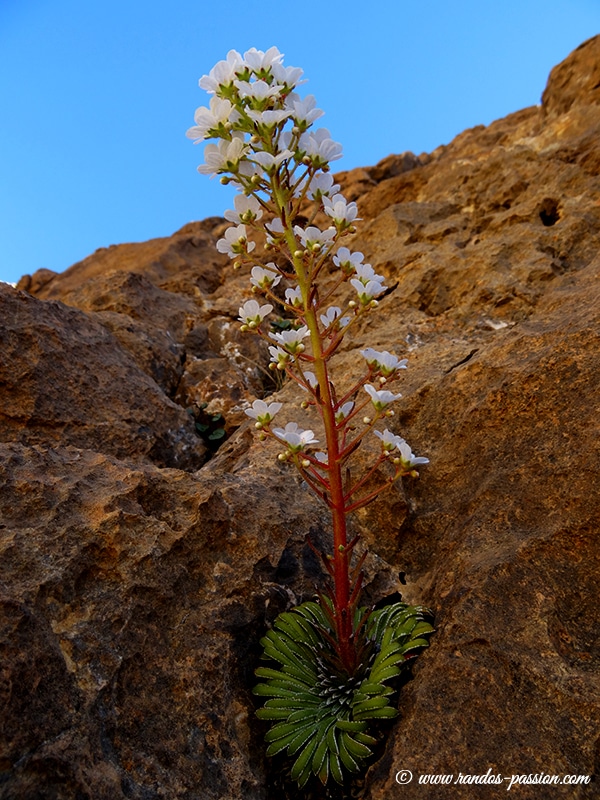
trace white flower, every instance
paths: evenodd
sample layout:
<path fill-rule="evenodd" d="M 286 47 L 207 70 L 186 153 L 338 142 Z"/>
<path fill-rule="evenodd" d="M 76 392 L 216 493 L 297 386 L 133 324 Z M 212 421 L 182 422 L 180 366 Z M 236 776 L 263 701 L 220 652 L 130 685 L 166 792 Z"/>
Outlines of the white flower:
<path fill-rule="evenodd" d="M 214 94 L 223 86 L 227 86 L 233 83 L 237 72 L 240 72 L 244 67 L 241 55 L 236 50 L 230 50 L 227 55 L 226 60 L 220 61 L 214 66 L 208 75 L 204 75 L 199 81 L 199 86 L 210 94 Z"/>
<path fill-rule="evenodd" d="M 304 247 L 308 249 L 312 248 L 315 244 L 322 245 L 326 245 L 330 244 L 336 234 L 336 229 L 331 227 L 322 232 L 317 226 L 310 226 L 305 229 L 297 225 L 293 227 L 295 234 L 299 237 Z"/>
<path fill-rule="evenodd" d="M 205 164 L 199 166 L 198 171 L 202 174 L 215 175 L 220 172 L 228 171 L 233 172 L 237 171 L 241 159 L 245 157 L 248 151 L 248 146 L 243 139 L 243 134 L 239 133 L 234 133 L 231 140 L 222 140 L 217 144 L 207 144 L 204 152 Z"/>
<path fill-rule="evenodd" d="M 318 381 L 316 375 L 311 371 L 306 371 L 303 373 L 305 379 L 308 384 L 312 389 L 316 389 L 318 385 Z"/>
<path fill-rule="evenodd" d="M 381 282 L 384 278 L 376 274 L 371 264 L 365 263 L 362 263 L 355 265 L 356 278 L 366 286 L 370 281 L 376 281 Z"/>
<path fill-rule="evenodd" d="M 275 126 L 290 117 L 290 112 L 280 109 L 269 109 L 262 111 L 252 109 L 248 109 L 246 112 L 249 117 L 255 122 L 266 126 L 270 128 Z"/>
<path fill-rule="evenodd" d="M 340 159 L 342 155 L 342 146 L 330 138 L 329 129 L 321 128 L 314 132 L 302 134 L 299 141 L 299 148 L 314 167 L 326 166 L 330 161 Z"/>
<path fill-rule="evenodd" d="M 264 151 L 257 152 L 249 156 L 250 160 L 259 164 L 270 174 L 275 171 L 280 164 L 285 160 L 293 157 L 293 152 L 289 150 L 285 150 L 275 155 L 274 155 Z"/>
<path fill-rule="evenodd" d="M 280 133 L 278 140 L 277 147 L 282 148 L 291 149 L 290 146 L 294 137 L 293 133 L 289 130 L 285 130 Z"/>
<path fill-rule="evenodd" d="M 374 434 L 380 438 L 382 443 L 382 448 L 385 453 L 392 453 L 396 448 L 400 453 L 400 462 L 405 469 L 412 470 L 414 467 L 429 463 L 429 459 L 422 457 L 415 457 L 408 444 L 402 437 L 395 435 L 386 428 L 382 433 L 374 430 Z"/>
<path fill-rule="evenodd" d="M 302 295 L 300 287 L 296 287 L 292 288 L 286 288 L 285 293 L 286 302 L 290 305 L 294 307 L 298 307 L 302 306 Z"/>
<path fill-rule="evenodd" d="M 355 202 L 348 203 L 342 194 L 337 194 L 332 197 L 334 198 L 324 197 L 322 199 L 325 213 L 333 219 L 336 225 L 346 227 L 357 219 L 358 210 Z"/>
<path fill-rule="evenodd" d="M 201 107 L 196 110 L 194 118 L 197 124 L 186 132 L 187 137 L 194 140 L 196 144 L 205 139 L 210 131 L 216 131 L 220 125 L 224 125 L 229 119 L 233 106 L 229 100 L 213 96 L 210 101 L 210 108 Z"/>
<path fill-rule="evenodd" d="M 331 307 L 327 309 L 325 314 L 320 315 L 321 322 L 326 329 L 328 328 L 336 322 L 342 313 L 340 307 Z M 339 318 L 339 322 L 343 328 L 349 321 L 349 317 Z"/>
<path fill-rule="evenodd" d="M 262 80 L 257 80 L 253 82 L 235 80 L 234 83 L 239 93 L 240 97 L 258 101 L 259 103 L 280 94 L 283 87 L 276 84 L 270 85 Z"/>
<path fill-rule="evenodd" d="M 276 270 L 275 264 L 273 262 L 269 262 L 266 267 L 258 266 L 254 266 L 251 271 L 251 284 L 259 288 L 264 289 L 277 285 L 280 281 L 281 277 Z M 273 266 L 273 269 L 268 268 Z"/>
<path fill-rule="evenodd" d="M 251 408 L 245 410 L 245 414 L 252 418 L 256 419 L 259 424 L 264 425 L 268 424 L 279 410 L 282 408 L 282 403 L 276 402 L 268 404 L 262 400 L 255 400 L 252 404 Z"/>
<path fill-rule="evenodd" d="M 228 228 L 225 232 L 224 237 L 218 240 L 216 246 L 219 252 L 228 254 L 230 258 L 235 258 L 242 253 L 251 252 L 257 245 L 253 242 L 248 242 L 247 238 L 245 225 L 241 224 L 240 225 Z"/>
<path fill-rule="evenodd" d="M 328 465 L 328 456 L 327 452 L 326 452 L 319 451 L 314 453 L 314 457 L 323 467 L 327 467 Z"/>
<path fill-rule="evenodd" d="M 377 411 L 383 410 L 386 406 L 402 397 L 402 394 L 394 394 L 387 390 L 376 390 L 374 386 L 367 384 L 364 387 L 365 391 L 370 395 L 373 405 Z"/>
<path fill-rule="evenodd" d="M 310 126 L 317 119 L 323 116 L 324 112 L 320 109 L 316 108 L 316 98 L 312 95 L 307 95 L 304 99 L 300 99 L 295 93 L 286 97 L 286 108 L 290 109 L 290 112 L 294 119 L 295 124 L 304 129 Z"/>
<path fill-rule="evenodd" d="M 397 448 L 400 452 L 401 465 L 406 469 L 414 469 L 415 467 L 429 463 L 429 459 L 422 457 L 415 457 L 406 441 L 402 440 L 401 444 L 397 444 Z"/>
<path fill-rule="evenodd" d="M 387 351 L 377 351 L 372 348 L 367 348 L 364 350 L 360 351 L 370 368 L 387 378 L 399 369 L 406 369 L 408 362 L 406 358 L 401 360 Z"/>
<path fill-rule="evenodd" d="M 338 424 L 344 420 L 352 411 L 355 405 L 354 401 L 348 401 L 341 406 L 335 413 L 335 419 Z"/>
<path fill-rule="evenodd" d="M 270 304 L 261 305 L 254 299 L 250 299 L 244 303 L 244 305 L 239 308 L 239 319 L 250 327 L 253 328 L 258 326 L 269 313 L 273 310 L 273 306 Z"/>
<path fill-rule="evenodd" d="M 339 190 L 340 186 L 334 182 L 334 178 L 332 174 L 319 172 L 314 175 L 310 182 L 307 194 L 310 200 L 318 200 L 325 196 L 329 196 L 334 194 Z M 304 183 L 295 191 L 295 196 L 300 196 L 304 187 Z"/>
<path fill-rule="evenodd" d="M 303 74 L 303 69 L 296 67 L 285 67 L 280 63 L 273 63 L 271 70 L 272 74 L 275 80 L 278 84 L 283 85 L 288 89 L 292 88 L 306 81 L 299 81 Z"/>
<path fill-rule="evenodd" d="M 273 46 L 265 52 L 252 47 L 244 53 L 244 62 L 253 72 L 259 72 L 271 68 L 282 61 L 284 54 L 280 53 L 277 47 Z"/>
<path fill-rule="evenodd" d="M 285 230 L 282 222 L 280 218 L 276 217 L 270 222 L 265 224 L 265 228 L 267 232 L 266 239 L 268 243 L 273 244 L 278 234 L 283 234 Z"/>
<path fill-rule="evenodd" d="M 359 263 L 355 265 L 356 277 L 350 280 L 351 285 L 355 288 L 362 304 L 366 305 L 375 297 L 385 291 L 387 287 L 382 283 L 384 278 L 376 274 L 370 264 L 366 263 Z"/>
<path fill-rule="evenodd" d="M 279 428 L 273 429 L 273 434 L 278 438 L 286 443 L 292 452 L 299 452 L 309 445 L 318 443 L 312 430 L 305 430 L 299 427 L 297 423 L 293 422 L 286 423 L 285 429 Z"/>
<path fill-rule="evenodd" d="M 334 263 L 342 269 L 342 271 L 348 275 L 356 273 L 357 268 L 361 265 L 364 258 L 363 252 L 357 252 L 353 253 L 346 247 L 340 247 L 333 259 Z"/>
<path fill-rule="evenodd" d="M 373 431 L 374 434 L 381 439 L 383 452 L 389 453 L 401 445 L 404 441 L 401 437 L 394 434 L 386 428 L 383 432 Z"/>
<path fill-rule="evenodd" d="M 271 361 L 276 365 L 279 370 L 284 370 L 290 359 L 290 354 L 284 350 L 279 347 L 273 346 L 269 346 L 268 349 L 271 356 Z"/>
<path fill-rule="evenodd" d="M 302 352 L 305 348 L 301 341 L 309 334 L 309 330 L 307 326 L 303 326 L 296 330 L 292 330 L 275 333 L 271 333 L 268 335 L 289 353 L 294 354 Z"/>
<path fill-rule="evenodd" d="M 259 202 L 257 198 L 253 196 L 246 196 L 242 194 L 237 194 L 234 198 L 234 202 L 235 210 L 225 210 L 224 215 L 225 219 L 238 224 L 260 219 L 263 213 Z"/>
<path fill-rule="evenodd" d="M 367 305 L 374 298 L 378 296 L 385 291 L 387 287 L 375 280 L 371 280 L 366 283 L 366 285 L 361 281 L 357 279 L 351 279 L 350 283 L 356 290 L 360 301 L 362 305 Z M 381 277 L 380 280 L 384 280 Z"/>

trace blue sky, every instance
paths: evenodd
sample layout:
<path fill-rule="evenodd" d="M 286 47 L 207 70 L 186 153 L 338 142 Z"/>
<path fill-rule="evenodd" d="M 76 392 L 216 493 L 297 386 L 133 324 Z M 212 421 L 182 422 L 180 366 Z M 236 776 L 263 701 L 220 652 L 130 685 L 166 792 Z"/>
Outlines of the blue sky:
<path fill-rule="evenodd" d="M 390 153 L 431 151 L 469 126 L 488 123 L 511 112 L 539 102 L 550 69 L 579 44 L 600 31 L 600 0 L 506 0 L 497 3 L 479 2 L 356 0 L 335 3 L 311 0 L 294 3 L 185 0 L 0 0 L 0 279 L 12 281 L 41 267 L 61 271 L 101 246 L 168 235 L 191 220 L 220 214 L 231 205 L 230 191 L 196 172 L 203 151 L 184 137 L 196 107 L 209 101 L 196 82 L 232 49 L 277 47 L 286 54 L 285 65 L 303 67 L 308 82 L 303 91 L 314 94 L 327 115 L 320 121 L 344 147 L 344 159 L 333 164 L 337 170 L 372 165 Z"/>

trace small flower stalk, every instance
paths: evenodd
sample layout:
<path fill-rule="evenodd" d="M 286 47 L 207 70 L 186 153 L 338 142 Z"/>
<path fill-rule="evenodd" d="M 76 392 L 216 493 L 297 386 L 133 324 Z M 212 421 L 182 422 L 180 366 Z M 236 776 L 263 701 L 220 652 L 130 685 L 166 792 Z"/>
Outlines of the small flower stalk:
<path fill-rule="evenodd" d="M 262 641 L 265 659 L 278 667 L 260 667 L 256 674 L 263 680 L 254 691 L 267 700 L 257 715 L 274 723 L 266 736 L 269 756 L 284 751 L 296 758 L 290 773 L 301 787 L 313 776 L 342 783 L 347 775 L 361 770 L 376 740 L 367 732 L 369 720 L 397 715 L 388 700 L 394 690 L 385 683 L 400 674 L 402 664 L 427 644 L 432 629 L 424 609 L 397 602 L 376 612 L 361 606 L 362 561 L 354 557 L 358 538 L 348 539 L 347 515 L 367 505 L 402 476 L 416 476 L 429 459 L 415 456 L 407 442 L 384 425 L 393 414 L 392 405 L 402 396 L 391 388 L 408 364 L 388 351 L 362 350 L 363 374 L 352 386 L 339 387 L 330 365 L 344 338 L 364 316 L 373 312 L 387 287 L 361 253 L 342 245 L 359 220 L 357 204 L 344 198 L 329 171 L 331 163 L 341 157 L 342 149 L 326 128 L 312 128 L 323 114 L 312 95 L 301 98 L 297 92 L 303 70 L 283 66 L 283 56 L 274 46 L 265 52 L 253 48 L 242 55 L 233 50 L 199 82 L 212 97 L 208 108 L 200 108 L 187 135 L 197 143 L 216 138 L 217 144 L 207 144 L 199 171 L 236 186 L 240 193 L 224 217 L 233 224 L 217 243 L 217 250 L 228 255 L 235 268 L 247 267 L 253 296 L 239 307 L 241 329 L 268 342 L 271 369 L 282 372 L 302 390 L 304 408 L 314 407 L 321 423 L 318 433 L 293 421 L 282 427 L 275 423 L 283 404 L 257 399 L 246 412 L 263 438 L 268 437 L 280 444 L 279 460 L 292 464 L 332 514 L 333 550 L 318 554 L 330 578 L 330 589 L 317 599 L 281 615 Z M 367 436 L 379 439 L 379 454 L 365 474 L 350 483 L 346 478 L 349 460 Z M 252 233 L 266 233 L 266 258 L 258 257 Z M 268 321 L 276 306 L 288 323 L 287 329 L 272 327 Z M 388 464 L 388 478 L 374 488 L 369 480 Z"/>

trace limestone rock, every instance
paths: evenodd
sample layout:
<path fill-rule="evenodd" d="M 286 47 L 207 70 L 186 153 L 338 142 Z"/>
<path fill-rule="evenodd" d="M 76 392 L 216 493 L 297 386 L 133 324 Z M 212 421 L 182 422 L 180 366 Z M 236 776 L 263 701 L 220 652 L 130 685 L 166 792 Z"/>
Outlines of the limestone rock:
<path fill-rule="evenodd" d="M 328 542 L 328 517 L 290 469 L 276 461 L 277 447 L 257 441 L 243 415 L 244 403 L 272 391 L 287 404 L 281 414 L 318 426 L 298 409 L 294 386 L 274 387 L 263 373 L 267 356 L 236 329 L 237 308 L 248 295 L 246 276 L 231 272 L 213 248 L 225 222 L 215 219 L 190 224 L 170 238 L 98 252 L 61 275 L 33 275 L 19 285 L 29 293 L 0 289 L 0 331 L 4 368 L 0 382 L 0 638 L 4 654 L 1 667 L 0 798 L 270 800 L 300 795 L 279 781 L 276 765 L 264 758 L 263 727 L 254 720 L 251 691 L 260 635 L 280 610 L 310 596 L 324 577 L 304 538 Z M 600 106 L 597 102 L 600 36 L 585 43 L 552 71 L 542 104 L 470 130 L 428 155 L 402 154 L 338 177 L 364 219 L 352 243 L 385 276 L 389 291 L 336 358 L 335 368 L 348 379 L 359 370 L 359 348 L 386 348 L 410 359 L 392 428 L 432 462 L 421 474 L 361 511 L 352 523 L 372 552 L 366 568 L 370 603 L 396 593 L 434 609 L 437 633 L 400 694 L 400 713 L 369 772 L 344 795 L 381 800 L 400 797 L 470 800 L 486 793 L 468 783 L 440 786 L 418 784 L 424 773 L 600 775 L 600 630 L 598 521 L 600 326 Z M 198 400 L 225 414 L 229 439 L 208 459 L 183 409 Z M 590 785 L 552 787 L 552 798 L 598 798 L 598 777 Z M 525 784 L 518 789 L 520 800 L 540 800 L 543 787 Z M 414 773 L 410 787 L 399 787 L 395 774 L 404 769 Z"/>
<path fill-rule="evenodd" d="M 3 283 L 0 287 L 0 339 L 2 346 L 0 365 L 0 441 L 44 445 L 69 444 L 124 459 L 138 460 L 190 470 L 200 467 L 204 460 L 205 447 L 195 432 L 193 422 L 183 409 L 172 402 L 146 374 L 141 371 L 106 328 L 83 313 L 58 302 L 42 302 Z"/>
<path fill-rule="evenodd" d="M 569 57 L 551 71 L 546 88 L 542 96 L 542 100 L 545 113 L 550 117 L 564 115 L 575 105 L 583 106 L 600 104 L 600 42 L 597 36 L 588 40 L 575 49 Z"/>

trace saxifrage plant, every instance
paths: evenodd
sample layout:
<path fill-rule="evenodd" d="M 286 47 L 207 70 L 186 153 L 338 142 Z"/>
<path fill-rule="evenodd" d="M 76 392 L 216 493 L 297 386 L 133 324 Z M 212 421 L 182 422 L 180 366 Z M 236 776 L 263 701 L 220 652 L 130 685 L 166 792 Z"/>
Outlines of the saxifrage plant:
<path fill-rule="evenodd" d="M 233 49 L 199 83 L 212 96 L 209 107 L 198 108 L 188 136 L 198 142 L 217 138 L 218 144 L 207 144 L 199 171 L 235 185 L 241 191 L 225 218 L 233 223 L 216 247 L 232 259 L 234 268 L 249 266 L 252 291 L 270 302 L 249 299 L 238 309 L 243 329 L 269 341 L 270 367 L 287 375 L 305 392 L 303 405 L 318 411 L 325 443 L 295 422 L 274 428 L 273 421 L 283 404 L 257 399 L 247 411 L 263 438 L 272 437 L 284 447 L 278 458 L 293 465 L 332 514 L 333 550 L 319 555 L 329 577 L 329 588 L 314 599 L 279 615 L 261 642 L 266 664 L 255 671 L 261 681 L 253 691 L 265 701 L 256 716 L 272 723 L 266 735 L 268 756 L 284 752 L 294 757 L 291 775 L 302 788 L 313 774 L 325 784 L 331 779 L 342 784 L 346 775 L 359 772 L 373 752 L 372 721 L 397 716 L 392 682 L 413 655 L 426 646 L 432 630 L 427 609 L 396 602 L 375 611 L 361 604 L 363 557 L 354 558 L 358 537 L 348 540 L 347 515 L 363 507 L 402 476 L 418 476 L 417 468 L 429 459 L 414 456 L 404 438 L 377 424 L 393 415 L 390 405 L 402 396 L 390 390 L 407 363 L 388 351 L 362 350 L 364 373 L 354 385 L 341 388 L 333 377 L 331 360 L 357 322 L 374 310 L 387 287 L 361 254 L 341 245 L 341 240 L 356 231 L 357 205 L 344 199 L 329 170 L 343 150 L 324 127 L 313 130 L 313 123 L 323 115 L 311 94 L 302 99 L 296 92 L 303 70 L 283 65 L 283 55 L 274 46 L 265 52 L 252 48 L 242 56 Z M 348 462 L 366 436 L 372 434 L 380 439 L 380 452 L 369 469 L 358 480 L 349 479 Z M 258 259 L 251 231 L 266 231 L 266 259 Z M 385 463 L 391 465 L 390 476 L 373 488 L 371 482 Z M 291 324 L 270 323 L 275 305 L 280 307 Z M 335 294 L 342 305 L 331 305 Z"/>

